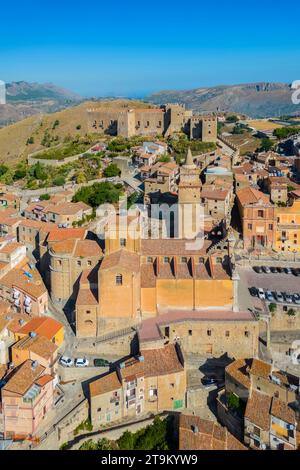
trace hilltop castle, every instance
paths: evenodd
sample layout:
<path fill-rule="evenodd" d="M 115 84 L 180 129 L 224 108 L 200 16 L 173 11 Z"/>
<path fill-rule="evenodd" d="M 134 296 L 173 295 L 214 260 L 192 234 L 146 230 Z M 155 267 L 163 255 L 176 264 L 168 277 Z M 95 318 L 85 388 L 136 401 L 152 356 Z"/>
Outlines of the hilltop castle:
<path fill-rule="evenodd" d="M 204 142 L 216 142 L 217 138 L 217 117 L 213 115 L 193 115 L 192 110 L 186 110 L 184 105 L 176 104 L 167 104 L 158 108 L 149 108 L 129 109 L 121 108 L 117 109 L 101 108 L 88 110 L 88 123 L 89 131 L 104 134 L 129 138 L 133 136 L 151 136 L 161 135 L 168 136 L 175 132 L 183 132 L 187 134 L 190 139 L 200 139 Z"/>

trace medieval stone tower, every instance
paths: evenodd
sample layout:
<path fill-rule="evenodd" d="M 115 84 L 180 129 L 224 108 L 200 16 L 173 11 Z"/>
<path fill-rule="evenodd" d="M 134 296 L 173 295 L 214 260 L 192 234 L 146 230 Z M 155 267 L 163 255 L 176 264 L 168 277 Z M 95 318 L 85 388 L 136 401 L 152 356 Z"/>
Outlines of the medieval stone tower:
<path fill-rule="evenodd" d="M 181 230 L 180 234 L 181 238 L 191 238 L 197 234 L 195 232 L 198 226 L 197 221 L 201 199 L 201 191 L 200 170 L 194 163 L 191 150 L 189 148 L 187 155 L 186 160 L 180 171 L 180 179 L 178 197 L 179 215 L 179 219 Z"/>

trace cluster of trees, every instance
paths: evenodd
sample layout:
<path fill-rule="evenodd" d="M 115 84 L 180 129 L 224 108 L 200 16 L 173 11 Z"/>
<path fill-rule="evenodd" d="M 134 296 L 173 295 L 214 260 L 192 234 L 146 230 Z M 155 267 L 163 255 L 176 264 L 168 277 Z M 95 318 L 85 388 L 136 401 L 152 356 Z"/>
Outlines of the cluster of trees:
<path fill-rule="evenodd" d="M 298 134 L 300 131 L 300 127 L 296 127 L 286 126 L 288 127 L 284 127 L 276 129 L 273 131 L 273 135 L 279 139 L 285 139 L 294 135 Z"/>
<path fill-rule="evenodd" d="M 68 157 L 74 156 L 83 153 L 91 147 L 95 141 L 95 139 L 93 139 L 88 136 L 82 137 L 79 136 L 69 141 L 69 137 L 64 145 L 59 147 L 50 149 L 51 150 L 44 151 L 40 154 L 36 155 L 36 159 L 55 160 L 62 160 Z M 41 145 L 48 146 L 45 142 Z M 46 134 L 47 130 L 44 137 L 45 139 Z M 47 136 L 50 134 L 48 132 Z M 47 140 L 48 143 L 48 137 Z"/>
<path fill-rule="evenodd" d="M 271 139 L 267 138 L 262 138 L 260 146 L 259 151 L 263 152 L 267 152 L 271 150 L 272 149 L 274 144 L 273 143 Z"/>
<path fill-rule="evenodd" d="M 108 178 L 111 177 L 120 176 L 121 172 L 121 171 L 117 165 L 113 163 L 104 168 L 103 175 Z"/>
<path fill-rule="evenodd" d="M 236 115 L 230 115 L 226 117 L 226 122 L 229 123 L 236 123 L 240 120 L 239 119 Z"/>
<path fill-rule="evenodd" d="M 212 151 L 216 149 L 216 144 L 208 142 L 203 142 L 199 140 L 192 140 L 191 142 L 185 134 L 181 134 L 173 136 L 169 139 L 169 145 L 173 151 L 175 155 L 176 162 L 179 163 L 185 158 L 189 147 L 193 154 L 198 154 L 204 153 Z"/>
<path fill-rule="evenodd" d="M 94 208 L 98 207 L 100 204 L 109 203 L 113 204 L 118 202 L 120 196 L 122 195 L 123 187 L 121 184 L 114 184 L 106 182 L 100 183 L 95 183 L 91 186 L 86 186 L 82 188 L 77 191 L 73 198 L 73 202 L 77 202 L 81 201 L 89 205 Z"/>
<path fill-rule="evenodd" d="M 173 418 L 169 417 L 165 419 L 161 419 L 160 417 L 155 417 L 153 423 L 144 428 L 133 433 L 129 431 L 125 431 L 117 441 L 110 441 L 107 439 L 101 439 L 96 442 L 91 440 L 84 443 L 80 448 L 80 450 L 159 450 L 167 450 L 174 449 L 173 434 L 172 430 L 173 428 Z"/>

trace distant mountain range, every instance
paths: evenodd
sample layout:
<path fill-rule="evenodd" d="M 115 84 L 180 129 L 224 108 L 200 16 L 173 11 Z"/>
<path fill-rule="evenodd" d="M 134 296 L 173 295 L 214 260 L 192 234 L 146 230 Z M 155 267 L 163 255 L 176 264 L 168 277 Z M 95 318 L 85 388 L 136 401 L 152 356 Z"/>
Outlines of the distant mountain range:
<path fill-rule="evenodd" d="M 19 121 L 34 114 L 55 112 L 78 103 L 83 99 L 78 95 L 68 90 L 56 86 L 50 83 L 42 84 L 34 83 L 30 83 L 23 81 L 6 83 L 6 98 L 7 102 L 6 106 L 0 105 L 0 127 Z"/>
<path fill-rule="evenodd" d="M 262 82 L 258 83 L 253 83 L 237 85 L 221 86 L 178 91 L 174 90 L 167 90 L 154 93 L 147 97 L 146 100 L 152 103 L 157 104 L 172 103 L 176 102 L 185 104 L 188 109 L 192 109 L 198 112 L 237 112 L 255 118 L 273 117 L 283 115 L 296 115 L 300 114 L 300 105 L 295 106 L 292 102 L 292 95 L 293 91 L 290 85 L 283 83 L 277 83 Z"/>

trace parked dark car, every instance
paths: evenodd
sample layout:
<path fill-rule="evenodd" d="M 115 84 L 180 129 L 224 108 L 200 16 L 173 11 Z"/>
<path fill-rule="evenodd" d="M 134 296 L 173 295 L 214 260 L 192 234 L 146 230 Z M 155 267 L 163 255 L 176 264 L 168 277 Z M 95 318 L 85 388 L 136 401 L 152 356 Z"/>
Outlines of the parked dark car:
<path fill-rule="evenodd" d="M 249 290 L 251 296 L 256 297 L 258 295 L 258 291 L 256 287 L 250 287 Z"/>
<path fill-rule="evenodd" d="M 274 273 L 278 273 L 279 271 L 277 267 L 271 267 L 271 272 Z"/>
<path fill-rule="evenodd" d="M 261 266 L 255 266 L 257 267 L 253 267 L 254 271 L 258 273 L 263 273 L 263 270 Z"/>
<path fill-rule="evenodd" d="M 94 359 L 94 366 L 97 367 L 109 367 L 110 363 L 110 362 L 102 358 L 98 358 Z"/>
<path fill-rule="evenodd" d="M 293 274 L 298 277 L 300 277 L 300 269 L 299 268 L 295 268 L 294 270 L 293 268 Z"/>

